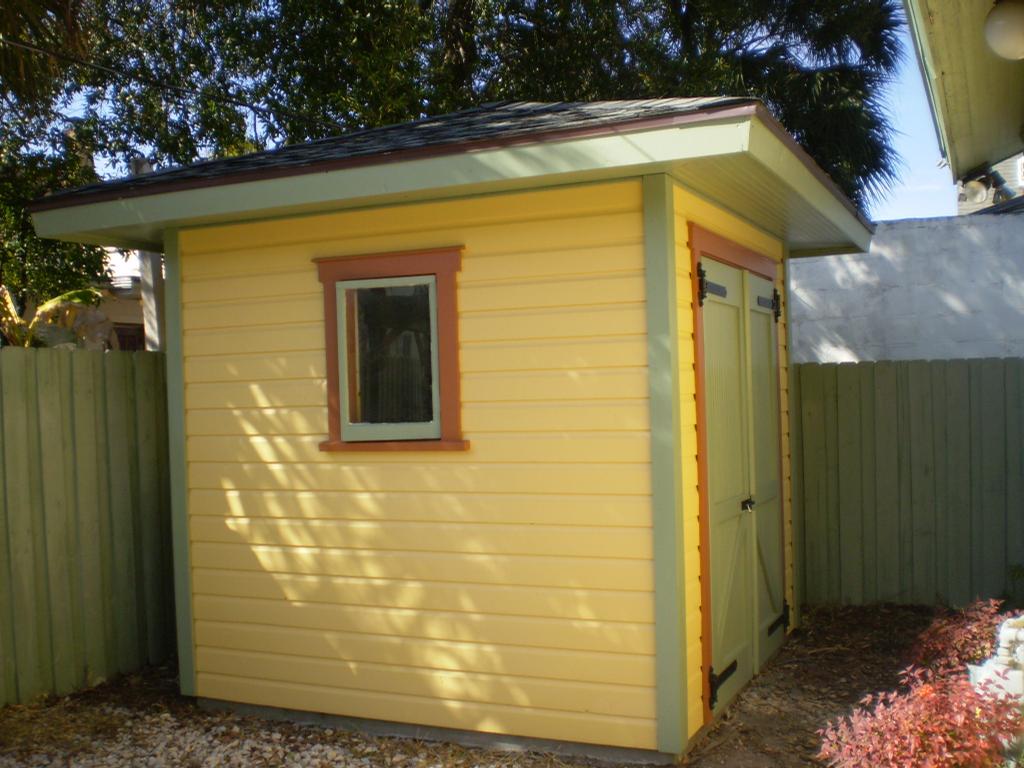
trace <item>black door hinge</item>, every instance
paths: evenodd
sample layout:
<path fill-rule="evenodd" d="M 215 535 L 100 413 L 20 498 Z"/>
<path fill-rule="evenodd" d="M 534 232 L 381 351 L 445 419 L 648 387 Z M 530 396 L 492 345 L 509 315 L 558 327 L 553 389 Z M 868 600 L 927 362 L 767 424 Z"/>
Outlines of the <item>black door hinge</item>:
<path fill-rule="evenodd" d="M 790 607 L 787 601 L 784 601 L 782 613 L 771 624 L 768 629 L 768 635 L 772 634 L 780 628 L 787 632 L 790 625 Z"/>
<path fill-rule="evenodd" d="M 698 262 L 697 269 L 698 300 L 699 306 L 703 306 L 708 295 L 710 294 L 724 298 L 726 298 L 728 294 L 726 286 L 711 281 L 707 279 L 706 271 L 700 262 Z"/>
<path fill-rule="evenodd" d="M 721 687 L 730 676 L 735 673 L 738 667 L 738 663 L 735 659 L 719 674 L 716 674 L 713 667 L 709 667 L 709 707 L 712 708 L 717 704 L 718 696 L 718 692 Z"/>
<path fill-rule="evenodd" d="M 773 289 L 772 300 L 772 309 L 775 321 L 777 323 L 779 322 L 782 313 L 781 296 L 777 289 Z"/>

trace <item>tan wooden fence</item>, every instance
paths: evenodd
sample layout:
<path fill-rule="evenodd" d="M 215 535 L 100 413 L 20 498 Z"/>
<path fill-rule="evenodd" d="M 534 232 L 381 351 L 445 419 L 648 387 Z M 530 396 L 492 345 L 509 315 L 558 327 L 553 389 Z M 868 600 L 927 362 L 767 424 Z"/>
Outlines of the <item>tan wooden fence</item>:
<path fill-rule="evenodd" d="M 26 701 L 45 693 L 61 694 L 165 658 L 174 648 L 164 370 L 164 356 L 155 353 L 95 352 L 0 348 L 0 606 L 0 704 Z"/>
<path fill-rule="evenodd" d="M 890 362 L 796 366 L 794 428 L 798 433 L 794 491 L 802 497 L 803 599 L 809 603 L 865 603 L 877 601 L 961 605 L 976 597 L 1020 595 L 1019 577 L 1024 566 L 1024 359 L 981 359 L 931 362 Z"/>

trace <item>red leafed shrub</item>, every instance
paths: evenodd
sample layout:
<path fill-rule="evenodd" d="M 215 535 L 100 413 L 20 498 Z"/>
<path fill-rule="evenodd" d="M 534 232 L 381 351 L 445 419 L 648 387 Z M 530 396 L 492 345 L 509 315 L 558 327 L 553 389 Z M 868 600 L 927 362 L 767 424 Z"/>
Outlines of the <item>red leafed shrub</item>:
<path fill-rule="evenodd" d="M 818 757 L 839 768 L 976 768 L 1001 764 L 1004 747 L 1024 728 L 1024 720 L 1018 703 L 985 690 L 978 692 L 964 676 L 937 676 L 929 672 L 911 669 L 904 673 L 904 690 L 866 697 L 848 718 L 843 718 L 819 732 L 824 742 Z"/>
<path fill-rule="evenodd" d="M 992 655 L 996 647 L 998 626 L 1011 614 L 1003 614 L 999 612 L 1002 600 L 979 600 L 962 610 L 950 611 L 938 616 L 919 637 L 913 652 L 913 664 L 929 668 L 940 674 L 963 674 L 966 665 L 980 662 Z"/>

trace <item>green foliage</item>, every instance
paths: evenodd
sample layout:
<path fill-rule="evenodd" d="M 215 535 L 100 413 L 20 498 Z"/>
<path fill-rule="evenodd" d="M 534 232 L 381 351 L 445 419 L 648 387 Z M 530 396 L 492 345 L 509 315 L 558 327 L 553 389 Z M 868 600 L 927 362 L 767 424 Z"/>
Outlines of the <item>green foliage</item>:
<path fill-rule="evenodd" d="M 60 136 L 73 115 L 77 143 L 104 167 L 126 172 L 129 157 L 142 153 L 164 166 L 321 138 L 341 131 L 401 122 L 494 100 L 574 100 L 705 95 L 759 96 L 854 200 L 863 205 L 895 180 L 897 164 L 880 96 L 901 55 L 898 33 L 903 17 L 899 0 L 226 0 L 213 4 L 190 0 L 11 0 L 0 14 L 0 35 L 53 52 L 44 56 L 0 44 L 0 122 L 6 177 L 5 216 L 17 219 L 2 232 L 8 253 L 29 253 L 38 247 L 11 208 L 44 188 L 66 186 L 82 178 Z M 10 175 L 8 159 L 32 172 Z M 92 257 L 78 250 L 82 265 Z"/>
<path fill-rule="evenodd" d="M 87 36 L 83 29 L 89 26 L 88 10 L 82 0 L 8 0 L 0 6 L 0 39 L 12 41 L 49 50 L 59 50 L 71 56 L 84 54 L 87 46 Z M 0 96 L 5 101 L 17 102 L 23 110 L 30 111 L 36 108 L 46 109 L 52 99 L 56 97 L 64 84 L 65 67 L 56 58 L 43 56 L 21 47 L 0 44 Z"/>
<path fill-rule="evenodd" d="M 1002 765 L 1008 745 L 1019 737 L 1024 720 L 1019 702 L 1002 694 L 990 681 L 977 690 L 965 676 L 936 676 L 925 671 L 910 669 L 903 673 L 903 690 L 866 696 L 849 716 L 840 718 L 819 732 L 823 742 L 818 758 L 835 768 L 906 768 L 912 766 L 935 768 L 980 768 Z"/>
<path fill-rule="evenodd" d="M 7 152 L 0 144 L 0 283 L 8 287 L 20 305 L 102 282 L 107 276 L 103 251 L 98 248 L 42 239 L 36 236 L 26 209 L 28 203 L 52 190 L 96 180 L 91 167 L 82 165 L 72 137 L 68 137 L 59 154 L 40 151 Z"/>
<path fill-rule="evenodd" d="M 77 87 L 67 60 L 48 57 L 3 43 L 12 40 L 32 47 L 61 51 L 68 57 L 85 56 L 89 37 L 84 30 L 90 25 L 90 9 L 80 0 L 12 0 L 0 4 L 0 283 L 8 287 L 20 305 L 98 282 L 107 276 L 101 249 L 42 240 L 36 236 L 25 207 L 28 202 L 53 190 L 88 183 L 97 179 L 91 164 L 91 139 L 86 128 L 66 119 L 62 110 Z"/>

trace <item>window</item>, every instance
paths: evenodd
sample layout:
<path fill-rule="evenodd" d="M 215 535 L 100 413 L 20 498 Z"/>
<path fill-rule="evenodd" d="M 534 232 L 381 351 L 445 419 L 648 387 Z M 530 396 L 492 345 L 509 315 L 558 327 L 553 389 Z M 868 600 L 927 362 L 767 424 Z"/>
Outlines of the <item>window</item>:
<path fill-rule="evenodd" d="M 409 450 L 464 449 L 469 446 L 461 437 L 455 276 L 461 265 L 461 248 L 447 248 L 435 250 L 321 259 L 316 260 L 324 292 L 328 386 L 328 439 L 321 444 L 321 450 Z"/>

